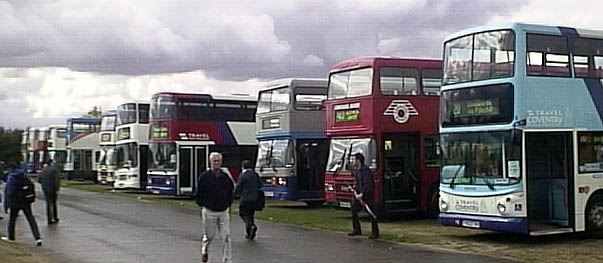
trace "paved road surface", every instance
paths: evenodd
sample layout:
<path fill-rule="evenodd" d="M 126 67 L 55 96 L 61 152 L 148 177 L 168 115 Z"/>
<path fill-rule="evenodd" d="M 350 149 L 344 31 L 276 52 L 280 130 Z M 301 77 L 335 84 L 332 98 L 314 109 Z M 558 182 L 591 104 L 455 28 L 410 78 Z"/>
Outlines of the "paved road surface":
<path fill-rule="evenodd" d="M 198 213 L 193 210 L 117 196 L 63 188 L 61 192 L 59 204 L 59 213 L 61 221 L 58 225 L 46 226 L 44 200 L 39 199 L 34 204 L 34 210 L 44 241 L 44 246 L 40 250 L 48 255 L 52 262 L 168 262 L 172 263 L 187 262 L 200 262 L 200 221 Z M 289 263 L 304 262 L 343 262 L 347 263 L 360 262 L 397 262 L 505 262 L 502 260 L 467 254 L 459 254 L 425 248 L 413 245 L 397 245 L 385 242 L 373 241 L 363 238 L 349 238 L 342 234 L 307 229 L 291 226 L 260 221 L 257 241 L 248 241 L 243 237 L 244 227 L 239 217 L 232 216 L 233 262 L 285 262 Z M 18 242 L 31 247 L 35 246 L 23 215 L 18 220 L 17 238 Z M 220 240 L 215 240 L 210 255 L 210 262 L 219 262 Z"/>

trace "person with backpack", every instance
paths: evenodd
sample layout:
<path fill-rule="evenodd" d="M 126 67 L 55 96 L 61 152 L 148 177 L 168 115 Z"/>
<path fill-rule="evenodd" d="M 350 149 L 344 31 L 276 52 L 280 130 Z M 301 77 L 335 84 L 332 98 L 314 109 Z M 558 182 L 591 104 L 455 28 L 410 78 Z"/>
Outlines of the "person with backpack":
<path fill-rule="evenodd" d="M 15 224 L 19 211 L 23 211 L 28 221 L 37 246 L 42 246 L 42 241 L 37 223 L 32 213 L 31 205 L 35 200 L 35 187 L 33 183 L 27 175 L 23 171 L 19 169 L 17 163 L 11 162 L 8 166 L 9 170 L 6 181 L 4 209 L 5 213 L 9 213 L 8 232 L 8 237 L 1 237 L 2 240 L 10 242 L 14 242 L 15 238 Z"/>
<path fill-rule="evenodd" d="M 258 197 L 258 193 L 263 184 L 258 175 L 252 168 L 252 163 L 248 160 L 244 160 L 242 163 L 243 171 L 238 178 L 233 194 L 236 196 L 240 196 L 239 215 L 246 224 L 246 234 L 245 238 L 253 240 L 255 238 L 257 230 L 258 229 L 254 222 L 254 215 L 257 207 Z"/>
<path fill-rule="evenodd" d="M 47 221 L 48 225 L 58 223 L 59 219 L 58 218 L 57 201 L 58 193 L 60 189 L 60 180 L 57 169 L 53 165 L 53 161 L 49 160 L 43 169 L 38 179 L 38 180 L 42 187 L 45 196 L 46 202 Z"/>

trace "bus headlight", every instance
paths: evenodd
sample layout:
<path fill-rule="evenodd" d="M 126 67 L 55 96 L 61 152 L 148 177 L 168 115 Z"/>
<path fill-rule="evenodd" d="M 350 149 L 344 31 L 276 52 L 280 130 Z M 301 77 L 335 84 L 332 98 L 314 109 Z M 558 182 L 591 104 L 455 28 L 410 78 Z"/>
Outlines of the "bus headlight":
<path fill-rule="evenodd" d="M 448 207 L 446 202 L 443 200 L 441 200 L 440 205 L 440 210 L 442 211 L 446 211 Z"/>
<path fill-rule="evenodd" d="M 334 191 L 335 189 L 333 184 L 329 183 L 325 183 L 325 187 L 326 191 Z"/>
<path fill-rule="evenodd" d="M 287 178 L 283 177 L 279 177 L 278 180 L 278 184 L 284 186 L 288 185 L 287 184 Z"/>
<path fill-rule="evenodd" d="M 506 212 L 506 206 L 502 203 L 498 203 L 497 208 L 499 212 L 500 213 L 502 214 Z"/>
<path fill-rule="evenodd" d="M 152 179 L 150 178 L 148 178 L 147 182 L 149 185 L 152 184 Z"/>

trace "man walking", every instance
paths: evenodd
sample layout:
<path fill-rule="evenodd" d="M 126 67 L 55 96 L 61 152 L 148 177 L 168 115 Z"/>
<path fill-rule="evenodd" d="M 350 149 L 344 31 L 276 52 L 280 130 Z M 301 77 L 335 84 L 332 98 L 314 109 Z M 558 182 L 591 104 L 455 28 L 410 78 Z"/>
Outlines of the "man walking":
<path fill-rule="evenodd" d="M 195 194 L 196 203 L 201 207 L 202 227 L 202 241 L 201 248 L 202 262 L 208 262 L 208 248 L 215 236 L 216 229 L 220 232 L 223 240 L 222 255 L 222 262 L 231 262 L 230 218 L 229 212 L 229 208 L 232 202 L 232 195 L 234 187 L 234 182 L 232 178 L 221 170 L 222 160 L 222 155 L 216 152 L 212 152 L 209 157 L 211 169 L 202 173 L 199 176 L 197 182 L 198 185 Z"/>
<path fill-rule="evenodd" d="M 34 201 L 35 197 L 32 192 L 34 186 L 29 178 L 23 171 L 19 169 L 16 163 L 9 163 L 9 168 L 10 170 L 7 175 L 7 181 L 5 189 L 5 196 L 4 209 L 6 213 L 10 212 L 8 227 L 8 237 L 2 237 L 2 240 L 11 242 L 15 240 L 15 226 L 17 215 L 22 209 L 28 221 L 38 247 L 42 245 L 40 234 L 37 223 L 32 213 L 31 204 Z"/>
<path fill-rule="evenodd" d="M 53 161 L 49 160 L 46 165 L 43 169 L 39 178 L 39 182 L 42 186 L 46 201 L 47 222 L 50 226 L 50 224 L 54 224 L 59 221 L 58 217 L 57 202 L 58 193 L 60 189 L 60 180 L 57 169 L 53 165 Z"/>
<path fill-rule="evenodd" d="M 258 197 L 258 191 L 263 185 L 256 172 L 252 168 L 252 163 L 248 160 L 242 161 L 243 172 L 239 177 L 234 192 L 234 196 L 240 196 L 239 214 L 246 225 L 246 238 L 251 240 L 255 238 L 257 230 L 257 227 L 254 222 L 254 216 L 257 205 Z"/>
<path fill-rule="evenodd" d="M 372 175 L 368 167 L 364 163 L 364 156 L 360 153 L 356 153 L 354 156 L 354 169 L 352 172 L 356 184 L 354 193 L 354 197 L 351 208 L 353 232 L 347 234 L 351 236 L 361 235 L 361 227 L 358 216 L 358 212 L 364 209 L 363 202 L 374 212 L 373 199 L 373 191 L 374 193 Z M 369 238 L 374 239 L 379 237 L 379 231 L 376 218 L 369 216 L 372 226 L 372 232 Z"/>

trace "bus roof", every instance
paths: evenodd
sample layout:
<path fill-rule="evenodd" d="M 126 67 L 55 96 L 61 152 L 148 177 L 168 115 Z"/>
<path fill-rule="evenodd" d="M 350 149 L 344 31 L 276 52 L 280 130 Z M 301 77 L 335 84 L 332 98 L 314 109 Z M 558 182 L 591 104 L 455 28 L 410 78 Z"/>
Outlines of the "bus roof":
<path fill-rule="evenodd" d="M 559 35 L 570 34 L 574 35 L 576 34 L 580 36 L 598 38 L 603 38 L 603 31 L 599 30 L 584 29 L 562 26 L 536 24 L 513 22 L 511 23 L 506 23 L 494 25 L 479 26 L 466 29 L 453 33 L 445 38 L 445 42 L 454 39 L 473 33 L 506 29 L 512 29 L 516 31 L 524 31 L 536 33 Z"/>
<path fill-rule="evenodd" d="M 63 124 L 55 124 L 47 126 L 52 129 L 53 128 L 66 128 L 67 126 Z"/>
<path fill-rule="evenodd" d="M 286 86 L 294 85 L 297 86 L 323 87 L 326 88 L 328 83 L 327 79 L 315 78 L 282 78 L 271 81 L 259 90 L 262 91 L 269 90 Z"/>
<path fill-rule="evenodd" d="M 108 110 L 104 112 L 103 112 L 102 116 L 104 117 L 105 116 L 113 116 L 117 115 L 117 110 Z"/>
<path fill-rule="evenodd" d="M 99 118 L 81 117 L 77 117 L 75 118 L 69 118 L 67 119 L 67 123 L 77 123 L 92 124 L 96 124 L 100 123 L 101 119 Z"/>
<path fill-rule="evenodd" d="M 237 95 L 235 96 L 212 96 L 211 94 L 195 93 L 187 93 L 167 92 L 158 92 L 160 93 L 153 94 L 152 98 L 155 98 L 161 96 L 168 96 L 178 98 L 198 99 L 198 98 L 210 100 L 227 100 L 252 101 L 256 101 L 256 97 L 246 96 Z"/>
<path fill-rule="evenodd" d="M 350 69 L 366 67 L 372 67 L 381 63 L 384 62 L 388 64 L 398 64 L 401 66 L 415 65 L 426 67 L 435 67 L 433 66 L 441 67 L 441 59 L 431 58 L 421 58 L 399 57 L 375 56 L 364 56 L 350 59 L 340 62 L 331 67 L 330 73 L 348 70 Z"/>

